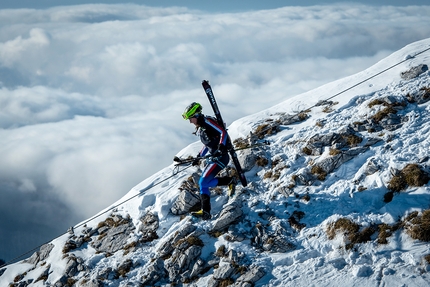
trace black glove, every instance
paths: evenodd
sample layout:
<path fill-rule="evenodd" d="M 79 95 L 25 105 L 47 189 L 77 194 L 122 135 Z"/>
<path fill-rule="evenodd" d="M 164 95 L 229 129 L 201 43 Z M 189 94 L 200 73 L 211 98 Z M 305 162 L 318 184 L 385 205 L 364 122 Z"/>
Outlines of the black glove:
<path fill-rule="evenodd" d="M 222 155 L 227 152 L 227 150 L 225 146 L 226 145 L 221 144 L 219 146 L 218 144 L 218 149 L 211 155 L 214 157 L 218 157 Z"/>
<path fill-rule="evenodd" d="M 192 165 L 194 166 L 198 166 L 200 163 L 200 154 L 201 153 L 197 154 L 196 158 L 192 161 Z"/>

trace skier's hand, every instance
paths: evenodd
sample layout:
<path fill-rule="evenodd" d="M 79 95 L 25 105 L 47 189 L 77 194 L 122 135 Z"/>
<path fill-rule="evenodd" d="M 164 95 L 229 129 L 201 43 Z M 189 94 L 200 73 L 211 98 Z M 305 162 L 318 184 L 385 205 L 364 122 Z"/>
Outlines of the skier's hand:
<path fill-rule="evenodd" d="M 222 156 L 222 151 L 218 149 L 212 154 L 213 159 L 214 158 L 216 158 Z"/>
<path fill-rule="evenodd" d="M 225 152 L 226 154 L 226 149 L 225 145 L 220 144 L 218 147 L 218 149 L 211 155 L 214 157 L 219 157 L 223 155 Z"/>
<path fill-rule="evenodd" d="M 200 165 L 200 153 L 199 153 L 192 162 L 193 167 L 194 166 L 196 166 Z"/>
<path fill-rule="evenodd" d="M 227 148 L 224 144 L 220 144 L 218 147 L 218 149 L 221 153 L 222 154 L 227 153 Z"/>

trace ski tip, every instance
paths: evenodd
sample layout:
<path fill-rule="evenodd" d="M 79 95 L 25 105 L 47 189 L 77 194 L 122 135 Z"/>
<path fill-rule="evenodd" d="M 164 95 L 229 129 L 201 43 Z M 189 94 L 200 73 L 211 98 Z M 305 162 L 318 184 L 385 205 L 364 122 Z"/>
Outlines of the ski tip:
<path fill-rule="evenodd" d="M 209 81 L 207 80 L 203 80 L 202 82 L 202 86 L 206 89 L 209 87 L 210 87 Z"/>

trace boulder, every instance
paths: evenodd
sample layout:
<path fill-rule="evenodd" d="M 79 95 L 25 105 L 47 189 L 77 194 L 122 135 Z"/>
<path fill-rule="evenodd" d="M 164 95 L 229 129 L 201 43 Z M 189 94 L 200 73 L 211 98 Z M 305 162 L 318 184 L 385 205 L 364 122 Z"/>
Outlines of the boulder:
<path fill-rule="evenodd" d="M 327 174 L 338 168 L 344 163 L 352 159 L 357 156 L 357 155 L 366 151 L 368 147 L 359 147 L 355 148 L 352 148 L 348 150 L 344 151 L 340 151 L 340 153 L 326 158 L 317 163 L 317 165 L 323 169 Z"/>
<path fill-rule="evenodd" d="M 24 262 L 36 265 L 37 263 L 46 259 L 49 255 L 51 251 L 54 247 L 54 245 L 50 243 L 49 243 L 40 247 L 39 251 L 37 251 L 29 258 L 25 260 L 24 261 Z"/>
<path fill-rule="evenodd" d="M 170 256 L 175 249 L 175 246 L 178 241 L 184 238 L 190 234 L 197 229 L 191 222 L 188 222 L 182 226 L 173 234 L 167 237 L 161 245 L 158 250 L 158 254 L 160 258 Z"/>
<path fill-rule="evenodd" d="M 241 208 L 241 203 L 237 200 L 236 200 L 224 207 L 220 214 L 220 215 L 215 221 L 211 231 L 214 232 L 221 231 L 227 229 L 232 224 L 236 222 L 242 217 L 243 213 L 242 209 Z"/>
<path fill-rule="evenodd" d="M 198 192 L 187 189 L 183 189 L 180 193 L 176 200 L 172 205 L 170 210 L 173 214 L 178 215 L 186 214 L 192 211 L 200 210 L 201 206 L 200 196 Z"/>

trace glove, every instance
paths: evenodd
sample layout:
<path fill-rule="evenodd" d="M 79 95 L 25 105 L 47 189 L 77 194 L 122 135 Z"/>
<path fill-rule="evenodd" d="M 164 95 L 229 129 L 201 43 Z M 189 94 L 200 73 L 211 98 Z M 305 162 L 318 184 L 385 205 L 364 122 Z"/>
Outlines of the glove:
<path fill-rule="evenodd" d="M 220 144 L 218 147 L 218 149 L 211 155 L 214 157 L 218 157 L 222 155 L 226 152 L 226 148 L 225 145 Z"/>
<path fill-rule="evenodd" d="M 201 153 L 197 154 L 196 158 L 192 161 L 192 166 L 198 166 L 200 163 L 200 154 Z"/>

